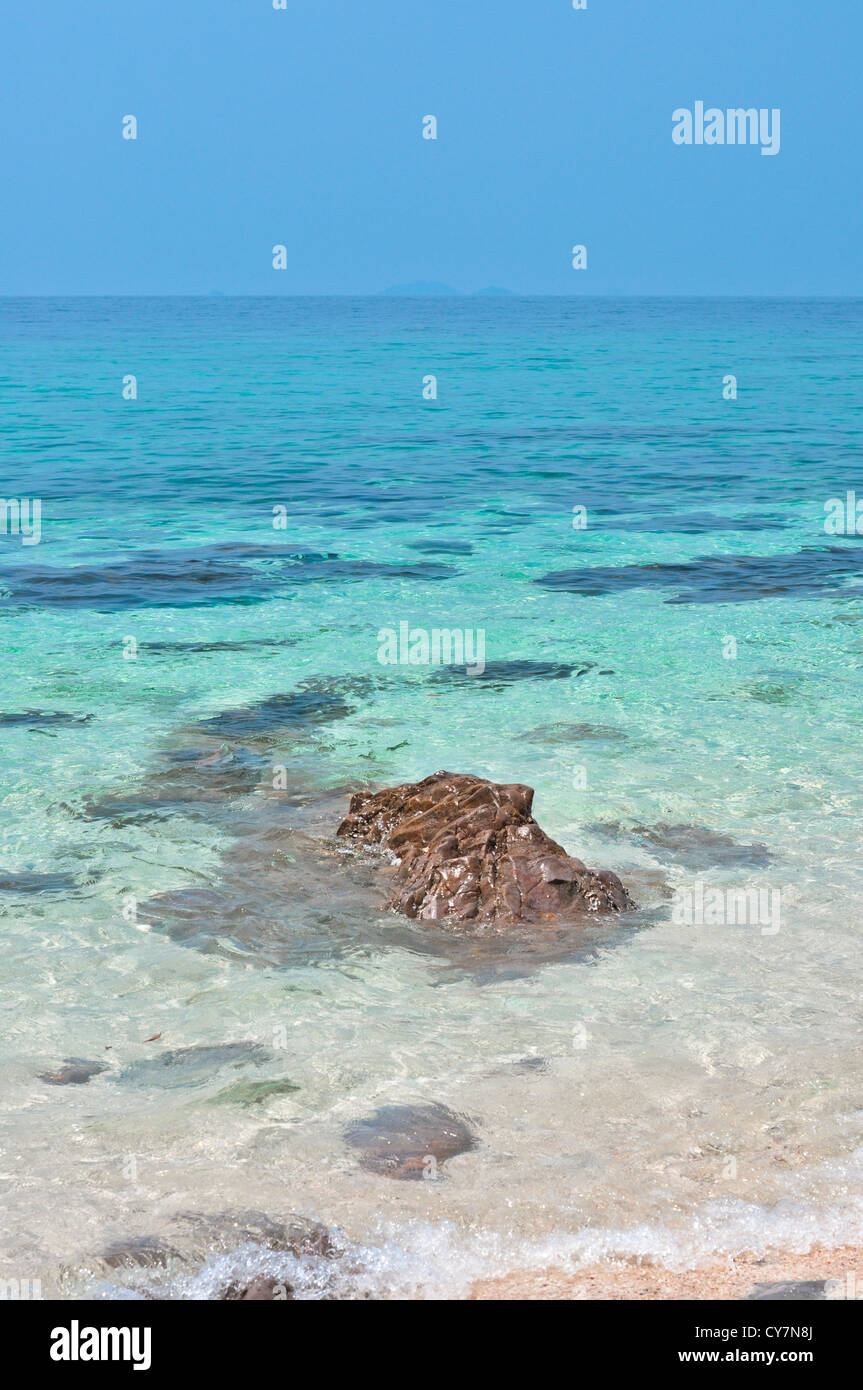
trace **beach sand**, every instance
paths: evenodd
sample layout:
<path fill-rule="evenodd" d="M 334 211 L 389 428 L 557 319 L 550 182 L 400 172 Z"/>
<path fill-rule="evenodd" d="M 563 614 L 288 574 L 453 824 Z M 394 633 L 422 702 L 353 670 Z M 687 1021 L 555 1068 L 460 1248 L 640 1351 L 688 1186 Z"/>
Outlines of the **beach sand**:
<path fill-rule="evenodd" d="M 848 1246 L 827 1250 L 816 1248 L 805 1254 L 746 1254 L 685 1271 L 672 1271 L 661 1266 L 631 1262 L 612 1262 L 586 1267 L 575 1272 L 552 1268 L 542 1271 L 515 1272 L 499 1278 L 476 1281 L 469 1296 L 475 1300 L 667 1300 L 744 1299 L 758 1285 L 795 1283 L 805 1281 L 832 1281 L 826 1295 L 831 1298 L 863 1297 L 863 1247 Z"/>

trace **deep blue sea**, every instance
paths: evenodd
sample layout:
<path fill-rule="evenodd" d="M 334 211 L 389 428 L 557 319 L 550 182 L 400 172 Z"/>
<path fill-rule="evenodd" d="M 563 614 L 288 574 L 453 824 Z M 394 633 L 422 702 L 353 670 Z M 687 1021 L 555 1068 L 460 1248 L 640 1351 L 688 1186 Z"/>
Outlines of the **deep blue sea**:
<path fill-rule="evenodd" d="M 262 1260 L 260 1248 L 211 1239 L 223 1212 L 305 1213 L 337 1231 L 346 1253 L 336 1269 L 287 1265 L 303 1294 L 462 1295 L 477 1275 L 639 1256 L 680 1267 L 753 1248 L 803 1249 L 863 1239 L 860 692 L 863 663 L 863 521 L 825 531 L 829 501 L 863 489 L 863 301 L 468 297 L 0 299 L 0 498 L 0 958 L 2 962 L 0 1263 L 65 1294 L 138 1289 L 144 1276 L 182 1296 L 203 1296 Z M 587 864 L 616 870 L 639 905 L 636 913 L 568 935 L 476 941 L 378 909 L 361 865 L 332 838 L 351 791 L 418 779 L 442 768 L 533 785 L 539 824 Z M 445 1106 L 476 1138 L 429 1182 L 396 1182 L 362 1167 L 345 1136 L 357 1122 L 389 1106 Z M 382 631 L 483 633 L 484 672 L 379 661 Z M 771 910 L 757 921 L 683 920 L 676 906 L 713 891 L 759 895 Z M 141 1236 L 174 1250 L 163 1270 L 108 1269 L 104 1249 Z M 8 502 L 41 500 L 39 543 L 26 543 Z M 68 1061 L 98 1067 L 84 1084 L 50 1081 Z M 177 1229 L 191 1212 L 207 1222 L 186 1250 Z"/>

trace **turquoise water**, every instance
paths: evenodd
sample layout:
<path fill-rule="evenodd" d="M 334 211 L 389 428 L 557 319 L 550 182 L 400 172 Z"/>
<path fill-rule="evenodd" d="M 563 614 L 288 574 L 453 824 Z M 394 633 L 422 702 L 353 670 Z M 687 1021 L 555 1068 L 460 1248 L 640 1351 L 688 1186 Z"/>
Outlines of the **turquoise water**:
<path fill-rule="evenodd" d="M 858 301 L 216 298 L 0 301 L 3 497 L 42 499 L 40 544 L 0 534 L 0 935 L 3 969 L 3 1270 L 75 1293 L 104 1277 L 97 1256 L 112 1240 L 169 1230 L 179 1211 L 313 1214 L 355 1244 L 359 1286 L 384 1293 L 462 1291 L 478 1273 L 637 1253 L 678 1264 L 757 1245 L 836 1244 L 861 1237 L 859 746 L 863 548 L 859 537 L 824 534 L 825 502 L 860 485 L 862 303 Z M 352 789 L 417 779 L 443 767 L 534 785 L 537 820 L 574 855 L 619 873 L 640 906 L 633 916 L 562 939 L 472 942 L 386 916 L 359 866 L 331 838 Z M 398 1183 L 360 1169 L 343 1133 L 379 1105 L 442 1104 L 467 1117 L 479 1142 L 428 1183 Z M 485 677 L 378 662 L 379 631 L 401 624 L 485 633 Z M 779 927 L 680 922 L 674 903 L 697 886 L 782 894 Z M 85 1086 L 44 1083 L 67 1056 L 105 1065 Z M 189 1065 L 146 1067 L 163 1052 L 240 1043 L 261 1051 L 193 1054 Z M 196 1265 L 181 1290 L 208 1291 L 214 1275 Z M 274 1083 L 251 1100 L 246 1082 Z"/>

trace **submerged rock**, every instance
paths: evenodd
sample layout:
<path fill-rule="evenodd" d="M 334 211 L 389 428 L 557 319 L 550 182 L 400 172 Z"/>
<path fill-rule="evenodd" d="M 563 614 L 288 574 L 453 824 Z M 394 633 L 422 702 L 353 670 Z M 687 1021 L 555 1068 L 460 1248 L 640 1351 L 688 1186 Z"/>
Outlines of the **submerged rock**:
<path fill-rule="evenodd" d="M 651 826 L 637 825 L 628 830 L 616 822 L 603 822 L 585 827 L 589 831 L 616 840 L 631 839 L 661 859 L 669 860 L 693 871 L 704 871 L 716 867 L 735 868 L 739 867 L 764 868 L 773 863 L 774 857 L 766 845 L 759 843 L 742 843 L 723 833 L 700 825 L 657 823 Z"/>
<path fill-rule="evenodd" d="M 78 1058 L 66 1058 L 62 1066 L 53 1072 L 44 1073 L 39 1076 L 40 1081 L 53 1085 L 85 1084 L 94 1076 L 104 1072 L 109 1068 L 102 1062 Z"/>
<path fill-rule="evenodd" d="M 614 742 L 627 741 L 627 734 L 614 726 L 596 725 L 587 722 L 573 723 L 559 722 L 540 726 L 519 736 L 523 739 L 540 744 L 566 744 L 585 741 Z"/>
<path fill-rule="evenodd" d="M 181 1258 L 180 1252 L 156 1238 L 148 1236 L 139 1236 L 114 1242 L 104 1250 L 101 1257 L 104 1264 L 113 1269 L 127 1267 L 150 1268 L 167 1268 L 171 1261 Z"/>
<path fill-rule="evenodd" d="M 635 564 L 614 566 L 587 566 L 577 569 L 552 572 L 532 581 L 547 590 L 568 592 L 587 597 L 616 594 L 633 589 L 674 589 L 665 602 L 670 604 L 751 602 L 764 599 L 816 597 L 837 589 L 852 597 L 859 593 L 859 588 L 842 588 L 845 580 L 863 573 L 863 550 L 858 546 L 809 546 L 792 553 L 765 555 L 737 554 L 699 556 L 688 562 Z"/>
<path fill-rule="evenodd" d="M 299 1086 L 288 1078 L 259 1081 L 238 1081 L 213 1097 L 213 1102 L 217 1104 L 234 1104 L 247 1108 L 263 1104 L 272 1099 L 295 1093 L 300 1090 Z"/>
<path fill-rule="evenodd" d="M 218 737 L 251 739 L 272 737 L 294 729 L 301 729 L 346 718 L 354 712 L 354 708 L 338 695 L 323 691 L 300 687 L 295 691 L 271 696 L 255 705 L 224 711 L 217 715 L 199 721 L 198 728 L 204 733 Z"/>
<path fill-rule="evenodd" d="M 581 661 L 576 664 L 569 664 L 529 660 L 499 660 L 484 663 L 480 671 L 469 664 L 443 666 L 434 671 L 430 679 L 439 683 L 482 682 L 495 688 L 502 688 L 516 682 L 531 679 L 567 679 L 574 675 L 580 677 L 595 667 L 595 662 Z"/>
<path fill-rule="evenodd" d="M 43 607 L 56 605 L 110 612 L 141 608 L 207 606 L 217 603 L 263 603 L 273 583 L 266 573 L 215 554 L 176 549 L 157 551 L 140 551 L 119 562 L 100 563 L 96 560 L 72 566 L 25 565 L 6 569 L 0 606 L 36 605 Z"/>
<path fill-rule="evenodd" d="M 408 548 L 423 553 L 430 554 L 471 555 L 474 549 L 473 545 L 466 541 L 450 540 L 437 540 L 433 538 L 424 538 L 408 544 Z"/>
<path fill-rule="evenodd" d="M 242 748 L 229 750 L 195 747 L 174 749 L 166 755 L 163 768 L 143 780 L 138 787 L 84 802 L 80 813 L 87 819 L 103 819 L 119 824 L 127 820 L 152 817 L 178 810 L 191 817 L 198 811 L 221 807 L 225 803 L 256 790 L 264 778 L 271 775 L 270 763 L 249 750 Z"/>
<path fill-rule="evenodd" d="M 192 1234 L 201 1250 L 214 1247 L 234 1250 L 237 1246 L 253 1243 L 271 1251 L 290 1254 L 298 1259 L 304 1256 L 332 1257 L 337 1253 L 329 1230 L 319 1222 L 298 1214 L 290 1214 L 281 1221 L 271 1219 L 264 1213 L 256 1211 L 216 1214 L 182 1213 L 178 1219 L 188 1233 Z"/>
<path fill-rule="evenodd" d="M 239 1257 L 240 1273 L 225 1276 L 225 1284 L 205 1295 L 218 1301 L 290 1301 L 296 1296 L 289 1280 L 271 1275 L 273 1257 L 289 1256 L 296 1260 L 335 1260 L 342 1252 L 326 1227 L 309 1217 L 292 1213 L 277 1221 L 258 1211 L 214 1213 L 178 1212 L 159 1235 L 138 1235 L 119 1239 L 102 1250 L 97 1260 L 109 1269 L 121 1271 L 139 1270 L 170 1271 L 175 1267 L 188 1279 L 195 1267 L 210 1261 L 214 1255 Z M 160 1300 L 170 1296 L 163 1280 L 133 1287 L 140 1298 Z M 255 1268 L 259 1256 L 261 1268 Z"/>
<path fill-rule="evenodd" d="M 139 643 L 139 649 L 158 654 L 173 654 L 181 652 L 200 654 L 231 653 L 263 648 L 284 648 L 296 645 L 299 639 L 294 637 L 271 638 L 262 637 L 234 640 L 190 641 L 158 641 Z"/>
<path fill-rule="evenodd" d="M 147 607 L 211 607 L 217 604 L 255 604 L 264 602 L 274 589 L 287 598 L 286 587 L 319 582 L 353 582 L 380 578 L 430 580 L 446 580 L 459 572 L 446 564 L 425 561 L 389 563 L 339 557 L 336 553 L 309 552 L 280 545 L 227 542 L 189 548 L 144 549 L 126 553 L 121 560 L 101 561 L 98 556 L 73 566 L 15 565 L 4 568 L 0 607 L 38 604 L 41 608 L 53 604 L 110 612 Z"/>
<path fill-rule="evenodd" d="M 396 855 L 395 886 L 387 905 L 412 918 L 500 924 L 524 921 L 552 921 L 581 914 L 622 911 L 635 906 L 617 876 L 609 871 L 590 871 L 539 828 L 531 813 L 534 789 L 522 784 L 499 784 L 471 775 L 441 771 L 417 783 L 355 795 L 336 835 L 367 845 L 379 845 Z"/>
<path fill-rule="evenodd" d="M 61 873 L 26 872 L 18 874 L 11 874 L 0 871 L 0 891 L 32 894 L 76 891 L 79 885 L 77 879 L 72 875 Z"/>
<path fill-rule="evenodd" d="M 294 584 L 305 584 L 318 581 L 354 581 L 377 578 L 433 580 L 445 580 L 458 575 L 459 571 L 447 564 L 423 561 L 415 562 L 382 562 L 333 558 L 325 561 L 293 567 L 281 576 L 282 582 Z"/>
<path fill-rule="evenodd" d="M 271 1054 L 261 1045 L 252 1040 L 218 1045 L 198 1045 L 167 1051 L 155 1057 L 137 1060 L 126 1067 L 120 1075 L 119 1080 L 174 1087 L 199 1085 L 206 1082 L 222 1068 L 236 1069 L 246 1065 L 259 1066 L 271 1059 Z"/>
<path fill-rule="evenodd" d="M 94 716 L 89 713 L 27 709 L 23 711 L 14 711 L 0 712 L 0 727 L 33 726 L 78 726 L 91 722 Z"/>
<path fill-rule="evenodd" d="M 537 1072 L 545 1072 L 548 1068 L 548 1062 L 547 1058 L 537 1055 L 531 1055 L 518 1060 L 512 1064 L 512 1069 L 518 1072 L 530 1074 Z"/>
<path fill-rule="evenodd" d="M 231 1285 L 221 1295 L 221 1301 L 286 1301 L 295 1299 L 292 1286 L 269 1275 L 258 1275 L 244 1286 Z"/>
<path fill-rule="evenodd" d="M 803 1281 L 756 1284 L 743 1301 L 802 1301 L 827 1299 L 827 1282 L 822 1280 Z"/>
<path fill-rule="evenodd" d="M 357 1122 L 344 1133 L 346 1143 L 362 1152 L 360 1163 L 364 1169 L 391 1178 L 403 1180 L 418 1180 L 435 1178 L 437 1167 L 457 1155 L 477 1148 L 477 1139 L 463 1119 L 442 1105 L 422 1106 L 389 1106 L 381 1108 L 368 1118 Z"/>
<path fill-rule="evenodd" d="M 146 920 L 180 944 L 202 951 L 219 953 L 234 961 L 240 958 L 262 965 L 286 966 L 330 961 L 344 952 L 363 947 L 376 938 L 375 923 L 380 911 L 381 889 L 378 867 L 357 856 L 345 855 L 332 841 L 332 828 L 344 795 L 337 802 L 325 799 L 328 815 L 320 838 L 291 829 L 273 815 L 271 805 L 261 800 L 262 815 L 259 824 L 243 835 L 225 852 L 219 886 L 180 889 L 150 899 L 143 910 Z M 290 897 L 286 900 L 286 882 L 290 882 Z M 302 807 L 291 812 L 302 816 Z"/>

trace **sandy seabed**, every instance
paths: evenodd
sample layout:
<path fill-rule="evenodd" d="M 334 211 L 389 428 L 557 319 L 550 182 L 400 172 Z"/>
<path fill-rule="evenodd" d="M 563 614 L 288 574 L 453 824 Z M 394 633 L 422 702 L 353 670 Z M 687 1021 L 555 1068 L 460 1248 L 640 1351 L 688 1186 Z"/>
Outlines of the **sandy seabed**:
<path fill-rule="evenodd" d="M 574 1272 L 551 1268 L 544 1271 L 515 1272 L 499 1278 L 476 1281 L 469 1296 L 475 1300 L 742 1300 L 760 1284 L 787 1284 L 806 1281 L 830 1281 L 826 1297 L 863 1299 L 863 1247 L 849 1246 L 826 1250 L 816 1248 L 805 1254 L 746 1254 L 686 1271 L 673 1271 L 661 1266 L 629 1261 L 589 1266 Z"/>

